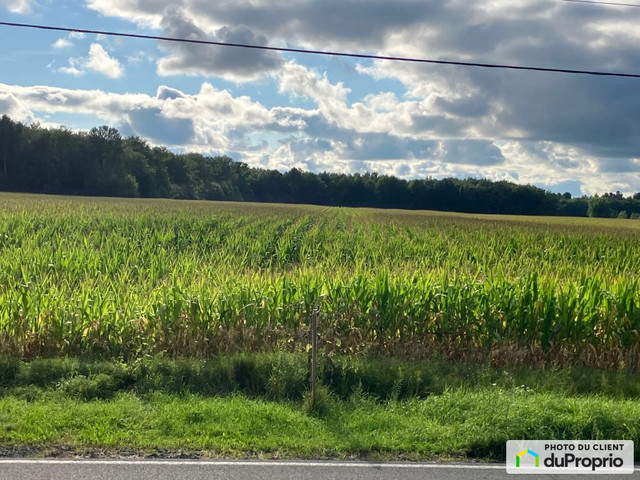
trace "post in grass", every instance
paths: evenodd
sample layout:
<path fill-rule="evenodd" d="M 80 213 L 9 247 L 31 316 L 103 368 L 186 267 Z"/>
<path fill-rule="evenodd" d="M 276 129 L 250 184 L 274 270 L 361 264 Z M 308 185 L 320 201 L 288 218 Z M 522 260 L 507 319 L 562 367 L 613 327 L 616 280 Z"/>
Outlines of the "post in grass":
<path fill-rule="evenodd" d="M 318 306 L 312 310 L 311 325 L 311 398 L 311 410 L 316 409 L 317 399 L 317 364 L 318 326 L 318 319 L 320 308 Z"/>

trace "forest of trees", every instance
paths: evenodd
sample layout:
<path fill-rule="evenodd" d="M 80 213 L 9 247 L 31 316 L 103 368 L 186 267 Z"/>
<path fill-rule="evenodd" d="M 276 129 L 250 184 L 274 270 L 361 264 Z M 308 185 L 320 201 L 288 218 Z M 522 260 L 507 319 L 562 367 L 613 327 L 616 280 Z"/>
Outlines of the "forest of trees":
<path fill-rule="evenodd" d="M 139 137 L 122 138 L 116 129 L 104 126 L 85 132 L 73 132 L 67 129 L 45 129 L 37 124 L 27 125 L 13 121 L 5 114 L 0 121 L 0 191 L 130 197 L 147 197 L 319 204 L 317 205 L 421 209 L 476 213 L 585 216 L 638 218 L 640 214 L 640 193 L 626 199 L 620 192 L 591 197 L 571 198 L 570 193 L 556 194 L 531 185 L 519 185 L 504 181 L 448 178 L 437 180 L 429 178 L 406 181 L 395 177 L 373 173 L 360 174 L 312 173 L 293 169 L 285 173 L 274 170 L 254 168 L 226 157 L 208 157 L 193 153 L 177 154 L 161 147 L 151 147 Z"/>

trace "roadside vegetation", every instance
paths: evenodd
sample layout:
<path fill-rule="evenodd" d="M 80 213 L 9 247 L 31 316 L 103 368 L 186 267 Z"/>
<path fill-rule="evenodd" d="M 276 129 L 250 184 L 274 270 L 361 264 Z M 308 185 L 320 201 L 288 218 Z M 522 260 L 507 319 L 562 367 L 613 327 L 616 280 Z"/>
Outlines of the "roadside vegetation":
<path fill-rule="evenodd" d="M 133 364 L 73 359 L 37 359 L 26 363 L 10 357 L 0 358 L 0 455 L 124 455 L 174 457 L 214 457 L 406 459 L 504 460 L 505 440 L 517 438 L 613 438 L 638 439 L 640 431 L 640 380 L 623 372 L 597 371 L 579 366 L 548 371 L 528 367 L 497 369 L 476 364 L 455 364 L 436 359 L 421 362 L 348 358 L 325 360 L 320 367 L 321 388 L 315 408 L 309 408 L 307 355 L 278 353 L 244 355 L 198 360 L 145 359 Z"/>
<path fill-rule="evenodd" d="M 240 395 L 276 401 L 306 402 L 309 386 L 309 356 L 303 353 L 279 353 L 241 354 L 214 357 L 206 360 L 185 359 L 145 358 L 130 363 L 84 360 L 76 358 L 35 359 L 25 362 L 6 356 L 0 357 L 0 393 L 33 401 L 46 393 L 57 392 L 78 400 L 108 400 L 123 392 L 142 396 L 155 393 L 182 395 L 192 394 L 207 397 Z M 421 399 L 458 389 L 523 389 L 534 392 L 574 396 L 602 395 L 617 399 L 640 399 L 640 379 L 624 371 L 596 370 L 580 366 L 542 369 L 524 366 L 496 368 L 486 364 L 454 362 L 435 357 L 419 361 L 411 361 L 376 357 L 330 356 L 320 358 L 318 377 L 321 385 L 335 401 L 346 401 L 354 397 L 365 397 L 380 403 L 394 400 Z"/>
<path fill-rule="evenodd" d="M 466 458 L 499 459 L 509 438 L 618 438 L 638 440 L 640 381 L 636 379 L 640 364 L 640 223 L 605 219 L 494 216 L 283 205 L 160 200 L 135 200 L 0 194 L 0 453 L 118 453 L 388 458 Z M 311 311 L 319 307 L 319 402 L 310 409 L 308 355 Z"/>
<path fill-rule="evenodd" d="M 356 396 L 347 401 L 329 401 L 321 414 L 309 415 L 305 409 L 292 402 L 276 402 L 239 395 L 207 398 L 190 394 L 177 396 L 158 393 L 146 396 L 119 394 L 110 400 L 81 401 L 55 392 L 46 393 L 31 402 L 13 395 L 0 397 L 0 455 L 145 455 L 171 457 L 218 457 L 396 459 L 455 459 L 504 461 L 505 440 L 518 438 L 599 439 L 638 439 L 640 408 L 638 401 L 603 397 L 569 397 L 559 394 L 529 391 L 522 389 L 494 389 L 456 389 L 426 398 L 384 402 Z"/>

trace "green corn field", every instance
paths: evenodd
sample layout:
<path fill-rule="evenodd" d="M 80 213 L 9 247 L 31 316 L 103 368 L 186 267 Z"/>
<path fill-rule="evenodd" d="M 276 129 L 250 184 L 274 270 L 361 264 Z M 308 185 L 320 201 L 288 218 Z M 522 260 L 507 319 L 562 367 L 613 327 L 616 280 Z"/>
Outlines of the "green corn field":
<path fill-rule="evenodd" d="M 592 366 L 636 369 L 640 364 L 640 221 L 538 217 L 512 217 L 306 206 L 153 200 L 100 199 L 0 194 L 0 350 L 21 358 L 68 356 L 130 360 L 149 355 L 198 358 L 244 351 L 306 348 L 312 309 L 320 307 L 320 336 L 323 354 L 384 355 L 418 359 L 441 354 L 451 359 L 545 365 L 587 364 Z"/>

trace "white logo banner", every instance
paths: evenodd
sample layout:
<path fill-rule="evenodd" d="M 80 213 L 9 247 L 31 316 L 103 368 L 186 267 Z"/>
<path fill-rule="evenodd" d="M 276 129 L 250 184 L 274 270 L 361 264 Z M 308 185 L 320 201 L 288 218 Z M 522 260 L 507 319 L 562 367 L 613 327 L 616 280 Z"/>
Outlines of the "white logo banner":
<path fill-rule="evenodd" d="M 634 470 L 634 442 L 629 440 L 570 440 L 566 441 L 554 440 L 508 440 L 507 445 L 507 458 L 506 466 L 508 474 L 631 474 Z"/>

